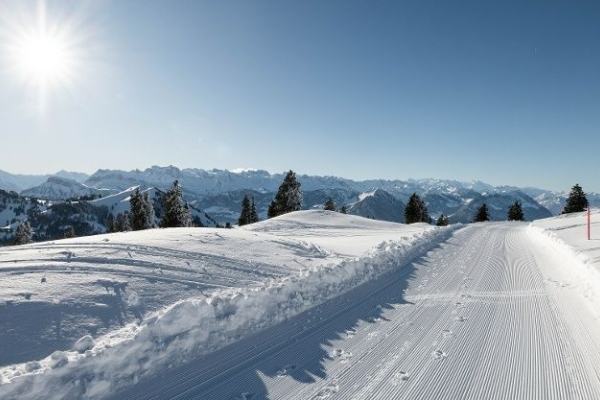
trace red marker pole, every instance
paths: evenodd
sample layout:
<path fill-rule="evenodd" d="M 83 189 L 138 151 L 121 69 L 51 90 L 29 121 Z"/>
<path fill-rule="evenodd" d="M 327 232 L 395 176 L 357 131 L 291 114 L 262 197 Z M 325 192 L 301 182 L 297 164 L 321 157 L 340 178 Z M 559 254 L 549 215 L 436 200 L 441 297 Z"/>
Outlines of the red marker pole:
<path fill-rule="evenodd" d="M 587 214 L 587 236 L 588 240 L 591 240 L 591 214 L 590 207 L 588 207 Z"/>

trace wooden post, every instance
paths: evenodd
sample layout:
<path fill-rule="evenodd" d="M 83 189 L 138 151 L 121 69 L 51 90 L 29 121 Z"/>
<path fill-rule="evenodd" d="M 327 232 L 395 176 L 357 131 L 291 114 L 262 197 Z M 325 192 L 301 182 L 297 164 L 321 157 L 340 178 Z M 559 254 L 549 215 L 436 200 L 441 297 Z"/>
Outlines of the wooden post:
<path fill-rule="evenodd" d="M 588 207 L 587 212 L 587 239 L 590 240 L 591 240 L 591 209 L 592 208 Z"/>

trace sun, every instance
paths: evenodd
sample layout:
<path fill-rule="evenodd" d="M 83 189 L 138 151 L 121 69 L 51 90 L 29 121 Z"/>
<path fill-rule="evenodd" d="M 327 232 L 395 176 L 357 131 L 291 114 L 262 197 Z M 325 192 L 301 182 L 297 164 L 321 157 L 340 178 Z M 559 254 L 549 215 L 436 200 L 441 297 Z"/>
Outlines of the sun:
<path fill-rule="evenodd" d="M 15 83 L 19 85 L 25 99 L 29 100 L 32 96 L 36 98 L 37 107 L 42 110 L 65 93 L 73 94 L 76 90 L 84 67 L 82 43 L 85 43 L 85 32 L 81 29 L 83 21 L 60 10 L 46 11 L 46 1 L 40 0 L 35 8 L 16 7 L 5 12 L 0 18 L 0 42 L 3 70 L 10 71 Z"/>
<path fill-rule="evenodd" d="M 16 69 L 24 79 L 37 84 L 44 85 L 59 83 L 67 79 L 73 68 L 72 61 L 72 56 L 65 41 L 60 39 L 60 37 L 42 33 L 38 33 L 30 36 L 22 38 L 19 43 L 15 46 L 15 55 Z"/>

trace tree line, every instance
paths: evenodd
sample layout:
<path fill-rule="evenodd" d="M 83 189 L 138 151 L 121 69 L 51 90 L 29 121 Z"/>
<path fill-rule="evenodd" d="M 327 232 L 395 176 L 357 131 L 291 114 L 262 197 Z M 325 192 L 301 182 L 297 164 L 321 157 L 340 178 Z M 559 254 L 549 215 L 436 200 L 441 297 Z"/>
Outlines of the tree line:
<path fill-rule="evenodd" d="M 130 197 L 130 208 L 128 212 L 120 213 L 115 217 L 109 212 L 108 227 L 107 232 L 151 229 L 156 227 L 155 219 L 156 215 L 152 199 L 147 192 L 141 193 L 138 187 Z M 175 179 L 171 188 L 162 195 L 162 213 L 158 227 L 164 228 L 175 227 L 189 227 L 194 226 L 189 204 L 183 201 L 181 184 Z M 300 210 L 302 206 L 302 196 L 301 185 L 291 169 L 286 175 L 275 196 L 268 208 L 268 219 L 291 212 Z M 421 222 L 432 223 L 425 202 L 414 192 L 409 199 L 404 211 L 406 224 Z M 562 213 L 583 212 L 589 205 L 586 195 L 580 185 L 576 184 L 571 190 Z M 239 226 L 258 222 L 259 218 L 254 198 L 244 194 L 241 206 L 241 212 L 237 222 Z M 29 222 L 27 220 L 19 224 L 15 236 L 14 244 L 25 244 L 31 242 L 32 232 Z M 507 221 L 525 221 L 521 202 L 517 200 L 507 209 Z M 473 222 L 484 222 L 490 220 L 488 205 L 484 202 L 476 211 Z M 442 214 L 436 221 L 436 225 L 441 226 L 449 225 L 449 217 Z M 330 197 L 324 205 L 325 210 L 336 211 L 335 201 Z M 72 229 L 65 231 L 64 237 L 72 237 L 76 235 Z M 348 212 L 345 205 L 339 210 L 342 214 Z"/>
<path fill-rule="evenodd" d="M 410 198 L 405 209 L 405 218 L 407 224 L 419 222 L 431 223 L 431 219 L 427 212 L 427 208 L 425 204 L 415 192 Z M 589 205 L 586 195 L 580 185 L 576 184 L 572 188 L 566 201 L 566 205 L 561 214 L 580 212 L 585 211 Z M 521 202 L 517 200 L 508 208 L 507 215 L 507 221 L 524 221 L 525 218 Z M 476 211 L 472 222 L 485 222 L 490 220 L 488 205 L 484 202 Z M 448 225 L 448 217 L 442 214 L 437 220 L 436 225 L 441 226 Z"/>

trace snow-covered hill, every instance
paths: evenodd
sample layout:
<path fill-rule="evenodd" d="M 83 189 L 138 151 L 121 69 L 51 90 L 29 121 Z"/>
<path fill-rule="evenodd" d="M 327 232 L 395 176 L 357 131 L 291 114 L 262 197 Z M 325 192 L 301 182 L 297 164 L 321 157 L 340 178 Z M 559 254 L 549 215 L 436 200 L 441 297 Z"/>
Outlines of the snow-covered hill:
<path fill-rule="evenodd" d="M 0 252 L 0 395 L 4 399 L 124 399 L 174 398 L 241 399 L 460 399 L 593 399 L 600 395 L 600 326 L 598 322 L 600 299 L 600 251 L 594 241 L 585 241 L 585 214 L 575 214 L 538 221 L 533 226 L 523 223 L 490 223 L 437 228 L 424 224 L 402 225 L 324 211 L 301 211 L 238 229 L 175 228 L 102 235 L 8 248 Z M 594 239 L 600 226 L 600 211 L 592 215 Z"/>
<path fill-rule="evenodd" d="M 159 371 L 165 363 L 176 363 L 203 354 L 307 309 L 394 267 L 398 257 L 410 258 L 422 253 L 448 232 L 422 224 L 408 226 L 376 221 L 326 211 L 304 211 L 280 217 L 241 229 L 176 228 L 111 234 L 7 248 L 0 256 L 0 306 L 3 319 L 0 335 L 0 385 L 0 391 L 19 398 L 36 398 L 44 393 L 45 398 L 96 397 L 131 383 L 130 378 L 135 375 L 140 378 Z M 53 386 L 67 372 L 89 376 L 78 388 Z M 110 365 L 101 378 L 90 371 Z M 157 343 L 172 343 L 157 353 Z M 103 389 L 107 380 L 114 382 Z"/>
<path fill-rule="evenodd" d="M 62 170 L 53 175 L 27 175 L 13 174 L 0 170 L 0 190 L 13 191 L 19 193 L 24 190 L 30 188 L 35 187 L 43 183 L 52 176 L 74 180 L 78 182 L 82 182 L 89 178 L 89 175 L 82 173 Z"/>
<path fill-rule="evenodd" d="M 77 199 L 81 197 L 98 197 L 113 193 L 113 191 L 108 189 L 101 190 L 91 187 L 72 179 L 55 176 L 50 176 L 46 182 L 32 188 L 26 189 L 21 192 L 22 196 L 33 197 L 46 200 L 56 200 Z"/>

